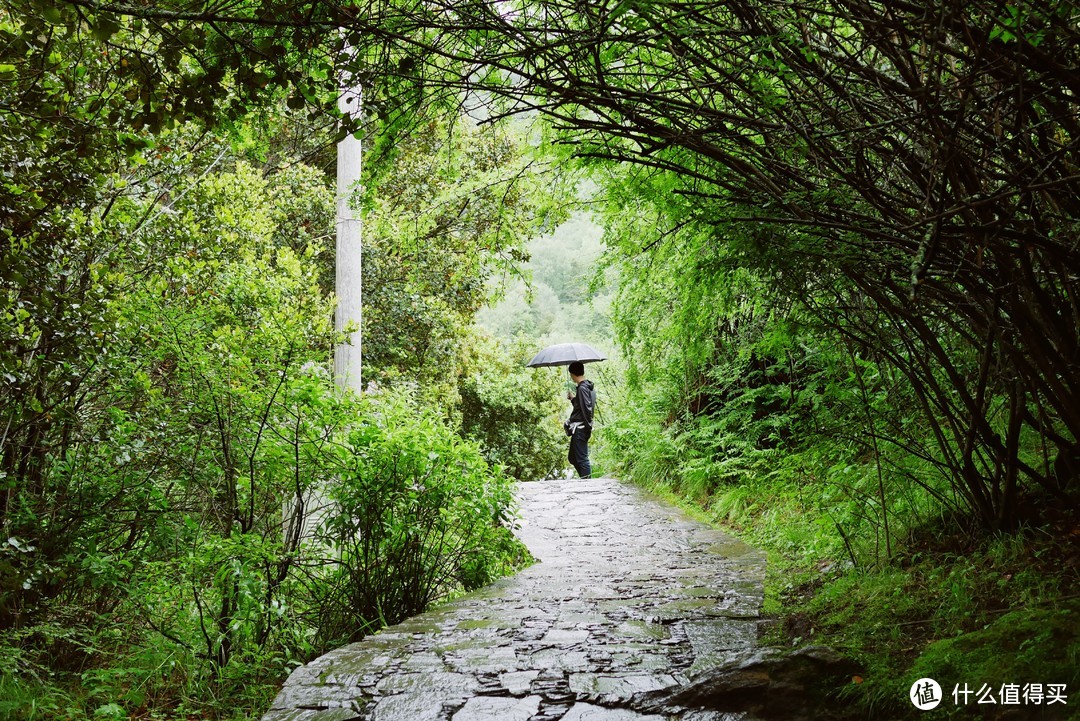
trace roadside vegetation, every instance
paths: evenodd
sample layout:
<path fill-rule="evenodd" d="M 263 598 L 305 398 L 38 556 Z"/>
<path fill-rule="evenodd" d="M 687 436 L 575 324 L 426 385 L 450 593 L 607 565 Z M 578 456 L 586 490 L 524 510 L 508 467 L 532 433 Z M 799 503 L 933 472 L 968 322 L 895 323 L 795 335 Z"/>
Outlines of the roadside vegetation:
<path fill-rule="evenodd" d="M 452 117 L 416 130 L 372 166 L 356 202 L 365 212 L 364 397 L 341 393 L 332 379 L 334 223 L 333 129 L 277 97 L 232 120 L 171 122 L 119 131 L 87 121 L 109 111 L 129 120 L 146 107 L 97 52 L 101 38 L 57 31 L 46 19 L 0 15 L 6 53 L 20 64 L 19 76 L 6 64 L 2 133 L 4 219 L 0 264 L 0 718 L 17 720 L 112 719 L 246 719 L 261 716 L 290 670 L 310 659 L 519 568 L 529 557 L 512 535 L 514 474 L 531 474 L 545 458 L 542 439 L 526 448 L 517 436 L 534 432 L 540 401 L 488 383 L 501 359 L 471 327 L 472 316 L 488 294 L 487 277 L 522 260 L 525 239 L 561 214 L 551 174 L 531 163 L 518 135 Z M 51 108 L 62 120 L 41 119 Z"/>
<path fill-rule="evenodd" d="M 930 676 L 942 684 L 949 713 L 984 714 L 973 695 L 960 707 L 951 696 L 956 685 L 978 691 L 985 683 L 998 695 L 1003 684 L 1066 684 L 1067 689 L 1080 688 L 1080 518 L 1074 508 L 1040 485 L 1021 485 L 1007 502 L 1007 523 L 983 516 L 974 498 L 941 458 L 935 425 L 927 422 L 906 377 L 872 346 L 861 346 L 837 319 L 824 318 L 811 293 L 791 294 L 747 268 L 740 253 L 729 255 L 703 235 L 685 234 L 641 259 L 635 226 L 657 223 L 662 213 L 627 224 L 623 213 L 610 220 L 607 262 L 619 268 L 622 281 L 615 301 L 615 326 L 627 364 L 616 412 L 604 428 L 603 464 L 614 473 L 660 493 L 769 552 L 764 642 L 788 647 L 824 643 L 861 662 L 866 671 L 843 692 L 842 703 L 853 704 L 874 718 L 917 717 L 907 695 L 914 680 Z M 1035 464 L 1045 451 L 1035 435 L 1025 436 L 1017 450 Z M 1033 718 L 1066 718 L 1073 710 L 1058 708 L 1020 707 Z"/>

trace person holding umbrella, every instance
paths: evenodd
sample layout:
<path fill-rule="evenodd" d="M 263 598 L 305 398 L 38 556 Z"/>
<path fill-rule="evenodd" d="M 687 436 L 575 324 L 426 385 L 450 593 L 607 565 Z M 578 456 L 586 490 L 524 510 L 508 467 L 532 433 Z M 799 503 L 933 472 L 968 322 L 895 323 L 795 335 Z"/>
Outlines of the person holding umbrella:
<path fill-rule="evenodd" d="M 576 393 L 568 392 L 567 399 L 571 402 L 572 410 L 569 418 L 563 425 L 570 439 L 568 459 L 583 480 L 591 477 L 591 466 L 588 453 L 588 442 L 591 437 L 592 425 L 596 399 L 594 387 L 591 381 L 586 379 L 583 362 L 573 362 L 568 365 L 569 374 L 576 387 Z"/>
<path fill-rule="evenodd" d="M 592 346 L 582 343 L 563 343 L 550 346 L 540 351 L 526 365 L 534 368 L 567 365 L 570 376 L 576 388 L 576 392 L 567 392 L 567 398 L 572 404 L 572 411 L 568 420 L 564 422 L 564 428 L 570 439 L 568 459 L 583 480 L 591 477 L 591 466 L 588 454 L 588 442 L 591 436 L 596 399 L 593 383 L 585 378 L 584 363 L 602 361 L 606 358 Z"/>

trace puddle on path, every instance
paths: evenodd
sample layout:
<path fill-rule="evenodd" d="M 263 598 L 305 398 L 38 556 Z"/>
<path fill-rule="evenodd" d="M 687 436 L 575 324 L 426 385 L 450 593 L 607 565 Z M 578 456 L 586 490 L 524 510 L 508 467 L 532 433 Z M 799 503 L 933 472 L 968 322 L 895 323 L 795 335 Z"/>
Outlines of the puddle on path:
<path fill-rule="evenodd" d="M 517 534 L 540 562 L 515 576 L 326 655 L 293 672 L 262 721 L 681 721 L 739 721 L 741 714 L 695 711 L 643 712 L 636 703 L 641 694 L 678 686 L 726 659 L 732 651 L 753 647 L 765 565 L 764 556 L 755 549 L 682 515 L 678 510 L 614 479 L 574 479 L 521 484 L 518 492 L 523 517 Z"/>

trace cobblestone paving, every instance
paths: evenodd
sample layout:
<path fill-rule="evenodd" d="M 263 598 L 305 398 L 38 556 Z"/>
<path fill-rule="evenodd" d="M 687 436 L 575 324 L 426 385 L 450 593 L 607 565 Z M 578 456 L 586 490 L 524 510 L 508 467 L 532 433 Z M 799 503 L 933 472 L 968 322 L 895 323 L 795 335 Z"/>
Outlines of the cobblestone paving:
<path fill-rule="evenodd" d="M 514 576 L 317 659 L 292 673 L 263 721 L 688 721 L 725 721 L 744 718 L 737 714 L 678 710 L 641 710 L 641 694 L 681 685 L 734 652 L 754 645 L 765 563 L 761 552 L 690 519 L 676 509 L 614 479 L 572 480 L 523 483 L 519 490 L 522 518 L 518 534 L 540 562 Z"/>

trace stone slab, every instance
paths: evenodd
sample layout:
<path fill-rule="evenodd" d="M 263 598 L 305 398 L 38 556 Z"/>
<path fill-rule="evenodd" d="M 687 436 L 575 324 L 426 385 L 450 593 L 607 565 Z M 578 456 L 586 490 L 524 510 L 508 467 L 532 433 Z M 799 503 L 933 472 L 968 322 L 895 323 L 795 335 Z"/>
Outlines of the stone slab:
<path fill-rule="evenodd" d="M 739 714 L 679 709 L 645 710 L 644 697 L 684 687 L 689 678 L 730 654 L 754 648 L 765 563 L 763 553 L 698 522 L 635 488 L 612 479 L 567 479 L 521 484 L 518 491 L 521 520 L 518 535 L 540 562 L 515 575 L 326 655 L 293 672 L 262 721 L 520 721 L 753 721 Z"/>

